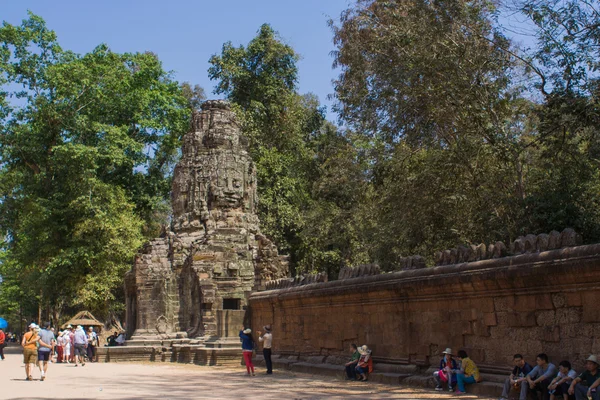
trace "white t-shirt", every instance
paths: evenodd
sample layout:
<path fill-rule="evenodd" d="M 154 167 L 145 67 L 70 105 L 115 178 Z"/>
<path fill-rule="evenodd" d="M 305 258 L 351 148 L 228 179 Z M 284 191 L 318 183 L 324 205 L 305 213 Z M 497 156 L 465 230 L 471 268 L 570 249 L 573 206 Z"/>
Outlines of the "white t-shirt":
<path fill-rule="evenodd" d="M 571 369 L 572 370 L 569 370 L 566 376 L 568 376 L 569 380 L 572 380 L 576 378 L 577 376 L 577 374 L 575 370 Z M 565 378 L 565 374 L 564 374 L 561 372 L 559 372 L 557 376 L 557 381 L 562 379 Z"/>

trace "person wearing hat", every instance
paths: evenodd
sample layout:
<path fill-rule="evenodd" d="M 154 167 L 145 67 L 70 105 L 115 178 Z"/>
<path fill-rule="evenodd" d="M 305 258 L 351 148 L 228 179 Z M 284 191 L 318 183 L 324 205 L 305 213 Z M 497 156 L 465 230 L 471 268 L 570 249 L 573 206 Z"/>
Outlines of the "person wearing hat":
<path fill-rule="evenodd" d="M 263 327 L 265 331 L 264 335 L 261 331 L 258 331 L 259 337 L 259 342 L 263 342 L 263 354 L 267 370 L 266 374 L 272 374 L 272 361 L 271 356 L 272 340 L 271 325 L 267 325 Z"/>
<path fill-rule="evenodd" d="M 456 383 L 456 378 L 454 374 L 458 368 L 456 361 L 453 357 L 451 348 L 446 348 L 444 352 L 442 352 L 442 358 L 440 362 L 439 370 L 433 373 L 434 379 L 436 383 L 436 388 L 434 389 L 439 391 L 443 390 L 443 382 L 448 382 L 448 389 L 451 393 L 453 391 L 453 387 Z"/>
<path fill-rule="evenodd" d="M 600 396 L 596 388 L 600 385 L 600 366 L 597 357 L 594 355 L 590 355 L 586 360 L 586 365 L 585 363 L 586 370 L 571 382 L 568 392 L 571 395 L 575 394 L 576 400 L 588 400 L 586 399 L 600 400 Z"/>
<path fill-rule="evenodd" d="M 531 365 L 526 362 L 521 354 L 515 354 L 513 357 L 513 361 L 515 366 L 510 376 L 506 379 L 500 400 L 504 400 L 508 399 L 511 391 L 513 390 L 520 391 L 520 400 L 526 400 L 528 392 L 528 383 L 526 377 L 532 369 Z"/>
<path fill-rule="evenodd" d="M 248 376 L 255 376 L 254 366 L 252 362 L 252 357 L 255 345 L 255 342 L 253 338 L 251 329 L 247 328 L 243 328 L 239 334 L 240 340 L 242 343 L 243 356 L 247 371 Z"/>
<path fill-rule="evenodd" d="M 67 363 L 71 363 L 73 358 L 74 351 L 73 346 L 73 337 L 72 326 L 68 325 L 63 335 L 64 347 L 64 359 L 65 359 Z"/>
<path fill-rule="evenodd" d="M 39 339 L 38 358 L 38 364 L 40 371 L 41 376 L 41 380 L 44 381 L 46 377 L 46 373 L 48 368 L 48 361 L 50 361 L 53 349 L 54 335 L 50 330 L 51 322 L 45 322 L 44 327 L 39 333 L 40 341 Z"/>
<path fill-rule="evenodd" d="M 549 362 L 548 356 L 544 353 L 539 353 L 536 358 L 536 365 L 526 377 L 530 389 L 529 391 L 534 393 L 541 392 L 543 399 L 549 399 L 549 391 L 548 387 L 558 372 L 558 371 L 555 365 Z"/>
<path fill-rule="evenodd" d="M 78 325 L 74 335 L 75 355 L 76 359 L 75 360 L 75 366 L 78 367 L 78 360 L 82 366 L 85 366 L 85 362 L 84 358 L 85 354 L 86 356 L 88 343 L 87 342 L 87 336 L 81 325 Z"/>
<path fill-rule="evenodd" d="M 64 333 L 63 331 L 59 331 L 57 339 L 57 363 L 62 363 L 64 360 L 64 336 L 63 338 Z"/>
<path fill-rule="evenodd" d="M 360 357 L 357 364 L 356 369 L 358 376 L 357 380 L 362 381 L 368 381 L 368 374 L 372 373 L 373 369 L 373 364 L 371 356 L 371 351 L 366 345 L 362 345 L 358 350 Z"/>
<path fill-rule="evenodd" d="M 29 331 L 23 335 L 23 338 L 21 344 L 23 348 L 24 361 L 25 365 L 26 379 L 28 381 L 33 381 L 32 373 L 34 365 L 37 363 L 38 354 L 37 347 L 38 347 L 40 338 L 36 331 L 37 326 L 34 322 L 29 325 Z"/>

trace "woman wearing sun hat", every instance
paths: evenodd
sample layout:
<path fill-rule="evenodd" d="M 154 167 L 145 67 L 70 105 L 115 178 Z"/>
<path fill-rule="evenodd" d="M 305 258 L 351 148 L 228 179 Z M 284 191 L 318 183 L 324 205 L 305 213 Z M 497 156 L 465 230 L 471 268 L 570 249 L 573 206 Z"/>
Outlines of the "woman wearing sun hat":
<path fill-rule="evenodd" d="M 252 333 L 251 329 L 247 328 L 240 331 L 239 336 L 242 343 L 242 347 L 244 360 L 247 370 L 247 374 L 255 377 L 254 366 L 252 362 L 252 357 L 255 345 L 255 342 L 253 338 L 251 333 Z"/>
<path fill-rule="evenodd" d="M 358 350 L 360 357 L 356 367 L 356 369 L 358 376 L 357 380 L 366 381 L 368 380 L 368 376 L 373 370 L 373 363 L 371 357 L 371 350 L 366 346 L 368 345 L 364 345 L 360 347 L 359 346 Z"/>
<path fill-rule="evenodd" d="M 442 358 L 440 362 L 439 370 L 433 373 L 434 379 L 436 382 L 436 386 L 435 390 L 439 391 L 443 390 L 443 383 L 448 382 L 448 389 L 451 393 L 453 390 L 453 386 L 456 382 L 456 378 L 454 373 L 458 368 L 456 361 L 453 357 L 451 348 L 446 348 L 444 352 L 442 352 Z"/>

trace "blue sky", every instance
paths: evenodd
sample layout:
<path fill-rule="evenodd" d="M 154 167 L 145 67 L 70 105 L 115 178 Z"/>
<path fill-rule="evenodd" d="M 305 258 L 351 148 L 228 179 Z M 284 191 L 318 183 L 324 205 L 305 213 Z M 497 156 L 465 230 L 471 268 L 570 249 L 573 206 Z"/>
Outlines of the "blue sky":
<path fill-rule="evenodd" d="M 101 43 L 107 43 L 113 51 L 122 52 L 151 51 L 157 53 L 167 70 L 174 70 L 176 80 L 200 84 L 207 92 L 208 97 L 217 97 L 211 94 L 214 85 L 207 77 L 208 60 L 214 53 L 219 53 L 224 42 L 231 41 L 234 45 L 245 44 L 253 38 L 261 24 L 269 22 L 285 41 L 303 57 L 299 63 L 299 84 L 301 93 L 314 92 L 324 104 L 331 105 L 326 96 L 334 91 L 331 82 L 337 74 L 332 68 L 332 34 L 327 24 L 329 18 L 336 19 L 351 1 L 347 0 L 305 0 L 301 1 L 283 0 L 195 0 L 172 0 L 168 2 L 155 0 L 107 0 L 101 1 L 49 0 L 0 0 L 0 19 L 16 25 L 27 17 L 28 9 L 46 19 L 47 26 L 57 32 L 62 47 L 80 53 L 88 52 Z M 330 119 L 336 118 L 330 113 Z"/>

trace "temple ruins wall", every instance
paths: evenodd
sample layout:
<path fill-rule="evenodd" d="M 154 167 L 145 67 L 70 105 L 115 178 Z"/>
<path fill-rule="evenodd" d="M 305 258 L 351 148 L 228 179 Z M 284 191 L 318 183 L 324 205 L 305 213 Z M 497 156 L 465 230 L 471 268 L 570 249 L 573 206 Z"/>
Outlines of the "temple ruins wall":
<path fill-rule="evenodd" d="M 273 348 L 274 354 L 311 357 L 318 356 L 327 362 L 336 363 L 346 359 L 349 343 L 366 344 L 372 348 L 375 361 L 396 364 L 414 364 L 424 366 L 437 363 L 441 352 L 448 346 L 454 350 L 465 349 L 474 360 L 484 368 L 504 367 L 510 365 L 514 353 L 522 353 L 531 361 L 541 352 L 547 353 L 555 364 L 566 358 L 580 368 L 585 358 L 591 353 L 600 354 L 600 244 L 595 244 L 494 259 L 395 272 L 258 292 L 251 295 L 249 318 L 255 330 L 272 323 L 274 336 Z"/>

